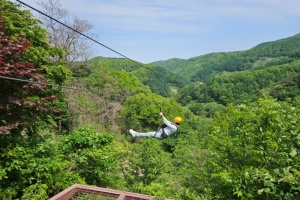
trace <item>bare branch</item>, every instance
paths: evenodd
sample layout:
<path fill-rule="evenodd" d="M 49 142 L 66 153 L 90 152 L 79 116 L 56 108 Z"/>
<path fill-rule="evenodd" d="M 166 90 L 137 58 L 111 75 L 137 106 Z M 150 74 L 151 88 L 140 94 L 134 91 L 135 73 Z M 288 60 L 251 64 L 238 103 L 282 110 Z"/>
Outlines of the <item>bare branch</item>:
<path fill-rule="evenodd" d="M 70 29 L 43 15 L 41 15 L 41 20 L 43 21 L 44 25 L 48 32 L 48 41 L 50 45 L 61 48 L 65 50 L 65 55 L 63 59 L 70 65 L 75 61 L 85 61 L 90 58 L 93 54 L 92 46 L 92 42 L 78 33 Z M 90 34 L 89 32 L 94 26 L 86 20 L 82 20 L 75 16 L 71 17 L 68 10 L 62 8 L 62 4 L 57 0 L 48 0 L 44 2 L 37 2 L 43 8 L 43 12 L 49 16 L 71 27 L 79 32 L 83 33 L 91 37 L 95 35 Z M 58 61 L 59 58 L 53 58 L 54 61 Z"/>

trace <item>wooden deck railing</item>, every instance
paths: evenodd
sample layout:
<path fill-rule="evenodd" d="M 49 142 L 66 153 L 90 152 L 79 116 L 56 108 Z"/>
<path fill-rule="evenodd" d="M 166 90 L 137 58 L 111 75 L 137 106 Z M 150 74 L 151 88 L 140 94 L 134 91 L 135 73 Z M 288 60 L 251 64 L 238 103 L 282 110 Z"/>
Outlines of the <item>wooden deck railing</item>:
<path fill-rule="evenodd" d="M 114 198 L 118 200 L 150 200 L 155 198 L 155 196 L 145 195 L 136 193 L 120 191 L 121 190 L 116 190 L 98 187 L 78 184 L 74 184 L 74 185 L 61 192 L 49 199 L 50 200 L 68 200 L 75 199 L 76 196 L 84 194 L 94 195 L 98 195 L 108 197 Z"/>

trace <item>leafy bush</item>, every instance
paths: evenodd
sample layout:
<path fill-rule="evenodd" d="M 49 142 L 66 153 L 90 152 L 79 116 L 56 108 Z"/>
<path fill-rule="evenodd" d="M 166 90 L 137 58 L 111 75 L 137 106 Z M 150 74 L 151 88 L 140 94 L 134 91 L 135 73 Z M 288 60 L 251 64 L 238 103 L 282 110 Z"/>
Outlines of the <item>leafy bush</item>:
<path fill-rule="evenodd" d="M 226 112 L 221 114 L 216 115 L 211 135 L 207 138 L 210 140 L 209 156 L 207 158 L 207 167 L 210 169 L 212 182 L 210 188 L 224 199 L 236 198 L 247 199 L 298 199 L 300 196 L 299 190 L 300 186 L 299 159 L 300 142 L 299 131 L 300 131 L 299 98 L 292 105 L 287 103 L 277 102 L 272 99 L 260 99 L 259 101 L 248 106 L 243 105 L 235 107 L 229 105 Z"/>

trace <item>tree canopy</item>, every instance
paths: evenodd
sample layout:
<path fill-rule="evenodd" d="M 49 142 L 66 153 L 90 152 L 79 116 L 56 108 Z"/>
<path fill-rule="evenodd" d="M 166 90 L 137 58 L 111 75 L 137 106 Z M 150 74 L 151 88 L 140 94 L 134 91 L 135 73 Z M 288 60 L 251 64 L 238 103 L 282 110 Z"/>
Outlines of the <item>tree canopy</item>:
<path fill-rule="evenodd" d="M 0 199 L 47 199 L 76 183 L 84 184 L 152 195 L 160 199 L 167 198 L 192 200 L 209 199 L 300 199 L 300 165 L 300 128 L 299 35 L 272 42 L 264 43 L 246 51 L 209 54 L 188 59 L 174 59 L 152 63 L 148 65 L 139 65 L 124 59 L 97 57 L 85 62 L 74 62 L 71 66 L 56 58 L 62 58 L 66 56 L 62 46 L 58 45 L 54 47 L 48 43 L 48 33 L 42 26 L 41 21 L 19 5 L 6 0 L 0 0 L 0 175 Z M 163 123 L 159 116 L 161 110 L 170 122 L 176 115 L 184 118 L 177 133 L 163 140 L 153 138 L 132 138 L 128 132 L 131 128 L 140 131 L 154 131 Z"/>

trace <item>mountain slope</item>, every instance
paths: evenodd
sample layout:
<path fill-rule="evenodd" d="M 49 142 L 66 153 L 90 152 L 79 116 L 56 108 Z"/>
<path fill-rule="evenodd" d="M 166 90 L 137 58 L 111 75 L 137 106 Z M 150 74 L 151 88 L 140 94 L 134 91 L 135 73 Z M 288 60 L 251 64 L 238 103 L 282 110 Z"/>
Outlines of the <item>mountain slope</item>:
<path fill-rule="evenodd" d="M 114 58 L 96 57 L 88 61 L 88 65 L 92 68 L 96 68 L 102 65 L 106 65 L 111 70 L 118 70 L 116 71 L 123 70 L 129 72 L 136 76 L 143 84 L 148 86 L 153 92 L 161 95 L 165 97 L 170 96 L 171 92 L 171 86 L 176 88 L 180 88 L 189 83 L 189 80 L 184 78 L 180 74 L 176 74 L 163 68 L 159 66 L 153 65 L 147 64 L 149 65 L 135 63 L 127 59 L 121 58 Z"/>
<path fill-rule="evenodd" d="M 291 92 L 290 88 L 288 92 L 280 91 L 279 88 L 282 88 L 283 84 L 288 86 L 285 80 L 294 80 L 298 80 L 300 52 L 300 34 L 276 41 L 263 43 L 244 51 L 226 52 L 212 53 L 195 57 L 185 60 L 176 58 L 164 61 L 160 61 L 145 65 L 140 65 L 131 61 L 126 59 L 96 57 L 88 62 L 95 67 L 105 64 L 111 70 L 123 70 L 129 72 L 138 78 L 143 84 L 148 86 L 153 92 L 166 97 L 170 96 L 172 86 L 179 92 L 176 100 L 184 104 L 194 101 L 197 102 L 215 102 L 225 104 L 232 102 L 240 103 L 254 100 L 261 95 L 257 91 L 267 91 L 275 97 L 279 95 L 281 99 L 294 96 L 299 92 Z M 292 81 L 293 89 L 298 85 Z M 199 82 L 202 84 L 200 88 Z"/>
<path fill-rule="evenodd" d="M 163 67 L 175 73 L 179 73 L 193 82 L 180 90 L 177 96 L 177 101 L 183 104 L 204 103 L 215 102 L 225 105 L 229 103 L 237 104 L 255 101 L 256 99 L 265 95 L 269 95 L 275 98 L 282 100 L 289 98 L 294 98 L 300 94 L 300 87 L 299 83 L 300 71 L 300 34 L 287 38 L 271 42 L 262 43 L 248 50 L 244 51 L 217 53 L 213 53 L 191 58 L 187 60 L 173 59 L 152 63 Z"/>
<path fill-rule="evenodd" d="M 202 80 L 200 81 L 205 81 L 211 77 L 215 73 L 226 71 L 230 72 L 247 70 L 250 69 L 256 65 L 258 61 L 263 61 L 262 58 L 275 58 L 284 56 L 293 57 L 299 57 L 300 51 L 300 34 L 276 41 L 263 43 L 256 46 L 250 49 L 245 51 L 227 52 L 212 53 L 191 58 L 187 60 L 179 59 L 172 59 L 164 61 L 161 61 L 150 63 L 154 65 L 160 66 L 174 73 L 180 74 L 185 77 L 193 81 Z"/>

